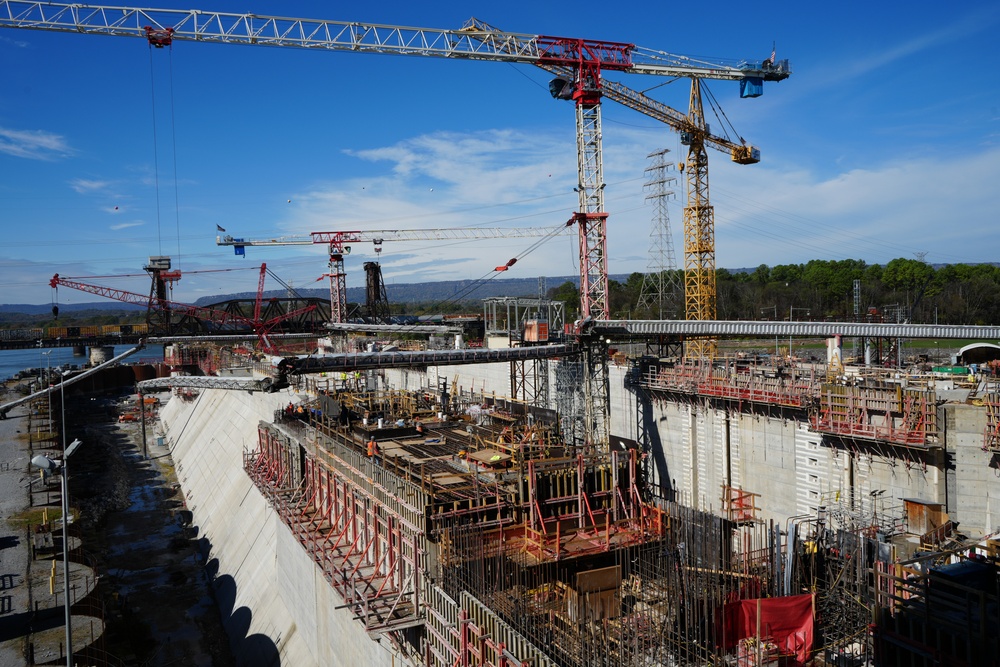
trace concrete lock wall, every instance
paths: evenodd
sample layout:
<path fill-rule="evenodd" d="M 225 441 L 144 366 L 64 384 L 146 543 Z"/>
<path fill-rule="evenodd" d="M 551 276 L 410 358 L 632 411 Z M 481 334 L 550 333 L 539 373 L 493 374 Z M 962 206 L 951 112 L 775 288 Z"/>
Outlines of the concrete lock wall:
<path fill-rule="evenodd" d="M 653 408 L 653 419 L 662 449 L 663 466 L 687 503 L 706 510 L 720 509 L 723 485 L 739 488 L 758 495 L 759 519 L 783 522 L 787 517 L 815 513 L 819 506 L 831 507 L 852 497 L 870 496 L 874 492 L 902 507 L 902 498 L 917 498 L 931 502 L 944 502 L 944 475 L 940 466 L 911 463 L 871 453 L 854 453 L 831 445 L 818 434 L 810 431 L 807 423 L 790 417 L 778 417 L 712 408 L 703 402 L 693 401 L 689 403 L 656 403 Z"/>
<path fill-rule="evenodd" d="M 89 363 L 93 366 L 99 365 L 106 362 L 114 357 L 114 346 L 94 346 L 89 348 Z"/>
<path fill-rule="evenodd" d="M 270 651 L 277 653 L 283 665 L 391 665 L 394 658 L 383 646 L 369 639 L 349 613 L 307 553 L 264 500 L 242 468 L 243 452 L 256 449 L 258 420 L 271 420 L 274 410 L 306 396 L 205 389 L 194 401 L 170 400 L 161 413 L 180 481 L 201 536 L 206 540 L 209 568 L 213 570 L 224 617 L 240 664 L 261 664 Z M 646 428 L 652 429 L 654 469 L 663 482 L 674 480 L 684 502 L 702 509 L 720 509 L 723 484 L 757 494 L 758 518 L 783 522 L 789 516 L 814 513 L 817 506 L 878 493 L 900 505 L 904 497 L 944 503 L 952 519 L 961 522 L 962 532 L 973 535 L 995 532 L 1000 518 L 1000 484 L 996 456 L 982 450 L 985 408 L 963 404 L 944 404 L 939 419 L 948 454 L 926 466 L 874 453 L 851 452 L 830 445 L 789 411 L 788 416 L 742 413 L 693 398 L 682 402 L 657 401 L 649 409 Z M 510 392 L 510 364 L 501 364 L 384 371 L 389 386 L 404 389 L 436 388 L 441 378 L 462 388 L 508 396 Z M 609 367 L 611 434 L 637 439 L 637 395 L 625 389 L 625 367 Z M 556 409 L 557 362 L 551 361 L 549 367 L 549 408 Z"/>
<path fill-rule="evenodd" d="M 986 411 L 985 407 L 961 403 L 949 403 L 942 406 L 938 423 L 944 425 L 949 463 L 947 474 L 947 510 L 951 519 L 959 523 L 961 531 L 970 534 L 988 534 L 1000 532 L 1000 456 L 983 450 L 986 421 Z"/>
<path fill-rule="evenodd" d="M 170 400 L 161 413 L 179 479 L 200 534 L 207 542 L 207 567 L 214 573 L 215 589 L 237 661 L 242 665 L 272 664 L 275 651 L 282 665 L 393 665 L 391 654 L 364 634 L 347 609 L 337 609 L 343 604 L 311 558 L 259 492 L 243 469 L 243 452 L 256 449 L 258 420 L 270 420 L 275 410 L 297 398 L 286 393 L 268 394 L 221 390 L 203 390 L 194 401 Z"/>

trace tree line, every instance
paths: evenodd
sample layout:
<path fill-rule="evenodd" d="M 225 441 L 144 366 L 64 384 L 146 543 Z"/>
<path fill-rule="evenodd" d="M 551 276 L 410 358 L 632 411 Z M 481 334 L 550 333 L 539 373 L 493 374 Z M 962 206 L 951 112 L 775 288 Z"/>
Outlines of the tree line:
<path fill-rule="evenodd" d="M 915 259 L 897 258 L 884 265 L 867 263 L 862 260 L 812 260 L 804 264 L 764 265 L 744 270 L 716 269 L 717 318 L 721 320 L 802 320 L 876 321 L 976 325 L 1000 324 L 1000 266 L 992 263 L 933 265 Z M 677 270 L 665 273 L 663 283 L 676 286 L 661 303 L 638 307 L 646 274 L 634 272 L 625 281 L 609 280 L 609 304 L 612 319 L 661 319 L 680 319 L 684 319 L 683 271 Z M 58 319 L 49 314 L 0 313 L 0 327 L 111 324 L 143 322 L 145 312 L 112 312 L 97 310 L 60 313 Z M 454 299 L 390 304 L 392 314 L 482 313 L 482 299 Z M 579 312 L 579 290 L 575 282 L 567 281 L 546 291 L 548 298 L 565 302 L 567 320 L 577 319 Z M 858 286 L 857 307 L 855 299 L 855 280 Z"/>
<path fill-rule="evenodd" d="M 997 324 L 1000 320 L 1000 266 L 993 264 L 953 264 L 936 266 L 915 259 L 897 258 L 884 265 L 868 264 L 862 260 L 812 260 L 804 264 L 761 265 L 751 270 L 716 269 L 717 320 L 753 320 L 874 321 L 976 325 Z M 609 281 L 609 305 L 612 319 L 660 319 L 660 310 L 664 319 L 684 319 L 683 270 L 666 273 L 664 284 L 677 286 L 661 304 L 638 307 L 646 274 L 633 272 L 625 282 Z M 565 301 L 568 318 L 579 314 L 579 290 L 571 281 L 548 290 L 548 298 Z"/>

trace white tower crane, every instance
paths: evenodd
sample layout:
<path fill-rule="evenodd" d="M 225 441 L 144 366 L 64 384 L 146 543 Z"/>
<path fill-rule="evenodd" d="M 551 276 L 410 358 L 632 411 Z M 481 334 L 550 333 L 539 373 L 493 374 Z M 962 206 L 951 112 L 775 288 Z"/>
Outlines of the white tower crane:
<path fill-rule="evenodd" d="M 780 81 L 791 75 L 787 60 L 747 60 L 728 63 L 707 61 L 639 47 L 629 43 L 506 32 L 472 18 L 460 29 L 439 29 L 178 9 L 149 9 L 17 0 L 0 0 L 0 27 L 63 31 L 75 33 L 143 37 L 156 47 L 170 46 L 175 40 L 403 55 L 532 64 L 558 75 L 549 87 L 553 95 L 576 102 L 579 209 L 571 219 L 578 224 L 580 255 L 581 317 L 608 319 L 607 261 L 600 101 L 605 96 L 659 120 L 681 132 L 688 147 L 688 207 L 685 211 L 685 241 L 686 269 L 695 275 L 686 281 L 688 319 L 714 318 L 714 226 L 708 201 L 706 145 L 728 152 L 735 162 L 747 164 L 759 161 L 760 151 L 740 140 L 736 142 L 710 134 L 701 109 L 700 80 L 709 79 L 739 81 L 744 98 L 761 95 L 764 81 Z M 692 80 L 691 109 L 687 115 L 602 76 L 608 71 Z"/>
<path fill-rule="evenodd" d="M 398 230 L 337 231 L 313 232 L 307 235 L 291 235 L 267 238 L 236 238 L 230 235 L 216 237 L 217 246 L 233 246 L 237 255 L 244 255 L 246 246 L 279 246 L 325 244 L 329 251 L 328 275 L 330 283 L 331 323 L 344 323 L 347 317 L 346 278 L 344 255 L 350 253 L 351 243 L 373 242 L 378 252 L 383 243 L 389 241 L 426 241 L 553 237 L 570 233 L 569 226 L 562 225 L 553 228 L 453 228 Z M 517 259 L 513 259 L 496 268 L 498 272 L 507 270 Z"/>
<path fill-rule="evenodd" d="M 686 165 L 688 203 L 685 209 L 685 298 L 687 319 L 715 319 L 714 214 L 708 198 L 707 146 L 729 152 L 733 161 L 746 165 L 760 161 L 760 153 L 754 146 L 710 134 L 702 110 L 701 80 L 712 79 L 739 81 L 743 98 L 760 96 L 765 81 L 781 81 L 790 75 L 789 63 L 771 58 L 727 63 L 706 61 L 638 47 L 628 43 L 505 32 L 473 19 L 460 29 L 451 30 L 176 9 L 151 9 L 11 0 L 0 0 L 0 27 L 52 30 L 76 33 L 143 37 L 156 47 L 168 47 L 176 40 L 402 55 L 531 64 L 558 75 L 549 87 L 553 96 L 574 101 L 576 110 L 579 209 L 570 220 L 578 224 L 581 304 L 581 319 L 601 320 L 609 317 L 607 260 L 600 102 L 604 96 L 659 120 L 678 130 L 689 149 Z M 602 76 L 608 71 L 676 78 L 689 78 L 692 82 L 689 114 L 685 114 Z M 587 408 L 594 442 L 607 443 L 607 372 L 598 345 L 589 366 L 588 393 L 595 403 Z M 714 345 L 695 342 L 693 353 L 712 355 Z"/>

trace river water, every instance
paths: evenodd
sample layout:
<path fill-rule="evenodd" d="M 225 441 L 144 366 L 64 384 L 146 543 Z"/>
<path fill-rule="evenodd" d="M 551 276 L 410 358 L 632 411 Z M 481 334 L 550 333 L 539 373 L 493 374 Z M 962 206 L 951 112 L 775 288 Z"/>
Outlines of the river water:
<path fill-rule="evenodd" d="M 38 348 L 11 350 L 0 350 L 0 381 L 8 379 L 18 372 L 25 369 L 52 368 L 61 367 L 65 370 L 70 367 L 81 367 L 89 361 L 89 357 L 85 355 L 74 355 L 72 347 L 58 347 L 54 348 Z M 141 362 L 158 363 L 163 361 L 163 345 L 150 345 L 123 360 L 126 364 Z M 114 357 L 135 347 L 134 345 L 114 345 Z"/>

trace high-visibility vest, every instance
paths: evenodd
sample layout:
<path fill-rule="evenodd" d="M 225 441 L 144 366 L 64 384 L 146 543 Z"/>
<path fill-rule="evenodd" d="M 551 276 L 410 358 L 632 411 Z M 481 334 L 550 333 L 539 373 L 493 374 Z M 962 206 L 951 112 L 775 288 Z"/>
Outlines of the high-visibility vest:
<path fill-rule="evenodd" d="M 367 442 L 367 456 L 371 457 L 375 456 L 377 452 L 377 445 L 376 440 L 372 439 Z"/>

